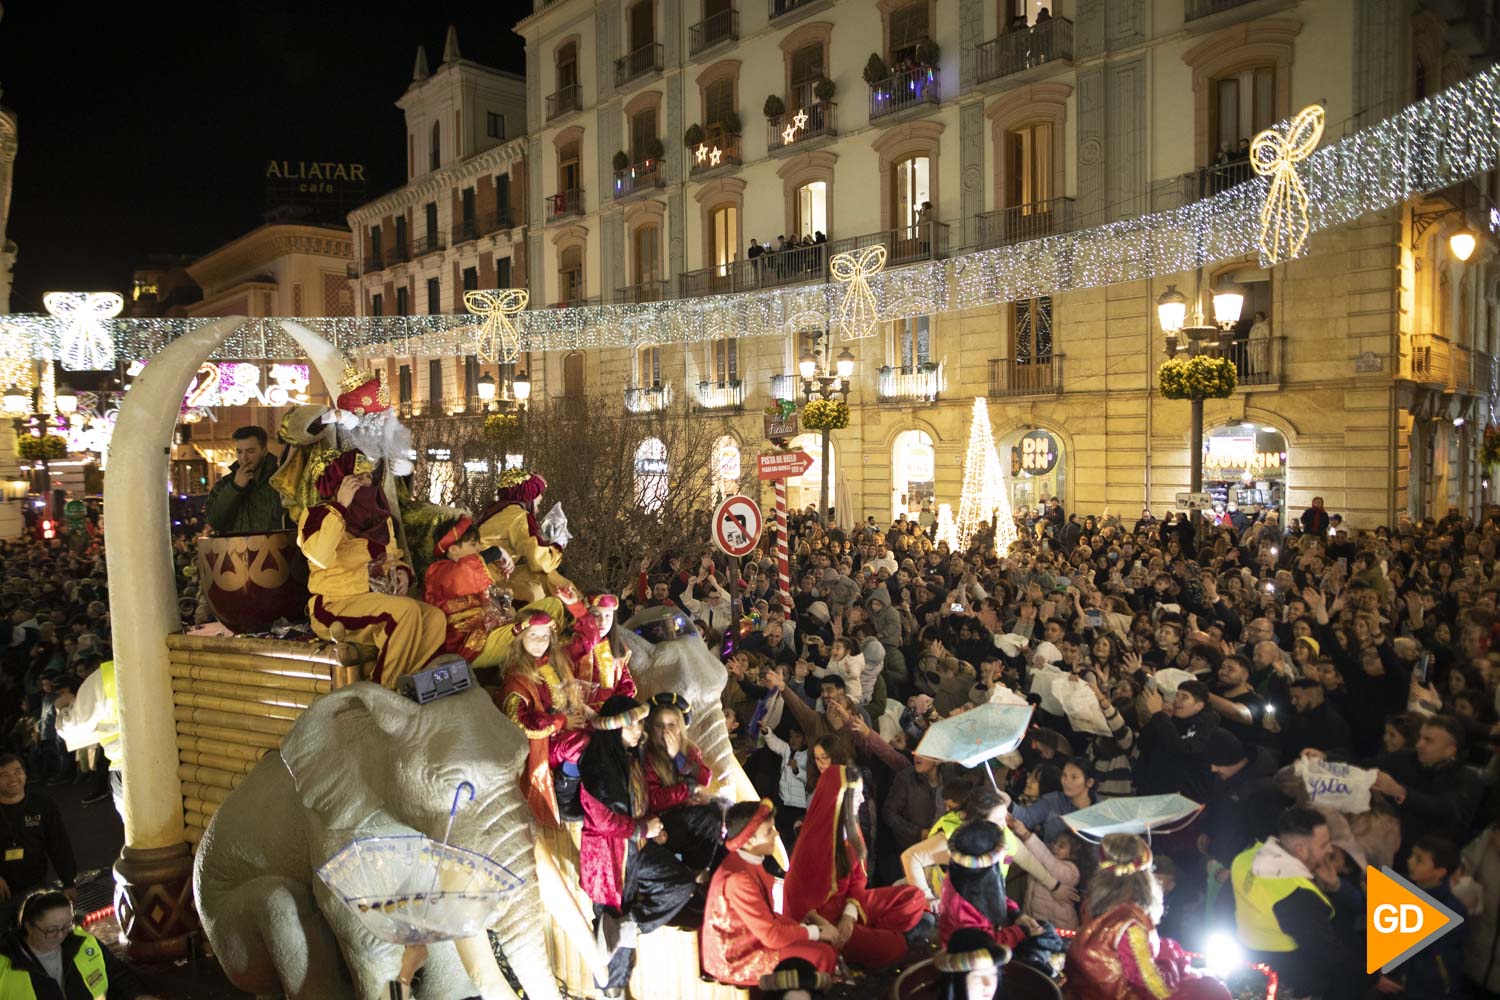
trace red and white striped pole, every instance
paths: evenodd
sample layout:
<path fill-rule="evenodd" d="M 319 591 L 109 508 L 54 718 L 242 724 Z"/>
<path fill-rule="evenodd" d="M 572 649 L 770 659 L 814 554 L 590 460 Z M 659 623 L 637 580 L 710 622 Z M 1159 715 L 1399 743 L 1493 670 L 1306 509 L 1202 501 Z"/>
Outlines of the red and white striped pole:
<path fill-rule="evenodd" d="M 792 613 L 793 605 L 790 590 L 790 582 L 788 534 L 787 485 L 786 479 L 780 478 L 774 480 L 776 529 L 776 553 L 777 567 L 780 586 L 781 601 L 788 614 Z"/>

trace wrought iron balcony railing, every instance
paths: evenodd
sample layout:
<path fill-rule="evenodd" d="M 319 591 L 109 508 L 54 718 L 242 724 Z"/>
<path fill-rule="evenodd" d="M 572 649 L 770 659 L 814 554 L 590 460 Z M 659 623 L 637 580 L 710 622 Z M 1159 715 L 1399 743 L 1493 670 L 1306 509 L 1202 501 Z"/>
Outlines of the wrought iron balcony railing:
<path fill-rule="evenodd" d="M 562 218 L 584 214 L 584 191 L 580 189 L 574 189 L 549 196 L 547 200 L 547 219 L 548 223 Z"/>
<path fill-rule="evenodd" d="M 949 224 L 934 221 L 895 228 L 829 242 L 829 254 L 837 254 L 879 244 L 885 245 L 887 253 L 887 267 L 897 266 L 924 261 L 942 259 L 947 256 L 949 244 Z"/>
<path fill-rule="evenodd" d="M 647 190 L 664 187 L 664 179 L 661 160 L 649 159 L 642 162 L 614 172 L 613 185 L 613 197 L 617 199 Z"/>
<path fill-rule="evenodd" d="M 1038 359 L 992 359 L 989 363 L 989 396 L 993 398 L 1061 394 L 1063 386 L 1062 376 L 1064 355 L 1052 354 Z"/>
<path fill-rule="evenodd" d="M 909 110 L 926 104 L 935 105 L 941 103 L 940 82 L 936 67 L 918 67 L 891 76 L 870 87 L 869 119 L 873 121 L 889 115 Z"/>
<path fill-rule="evenodd" d="M 620 87 L 633 80 L 648 74 L 661 71 L 663 63 L 663 47 L 661 43 L 649 43 L 638 48 L 615 61 L 615 86 Z"/>
<path fill-rule="evenodd" d="M 664 411 L 671 405 L 673 394 L 672 383 L 656 383 L 650 386 L 628 387 L 624 390 L 625 406 L 628 412 L 638 414 Z"/>
<path fill-rule="evenodd" d="M 713 410 L 740 409 L 743 405 L 745 396 L 745 387 L 741 380 L 735 379 L 725 382 L 700 382 L 697 387 L 697 405 L 700 409 Z"/>
<path fill-rule="evenodd" d="M 694 56 L 705 50 L 721 43 L 736 40 L 739 36 L 738 10 L 732 7 L 710 16 L 689 28 L 689 53 Z"/>
<path fill-rule="evenodd" d="M 982 213 L 977 216 L 977 245 L 982 249 L 1006 246 L 1073 231 L 1077 225 L 1076 204 L 1074 198 L 1060 197 Z"/>
<path fill-rule="evenodd" d="M 546 97 L 545 104 L 545 117 L 549 122 L 564 115 L 582 109 L 580 85 L 575 83 L 562 87 L 553 94 Z"/>
<path fill-rule="evenodd" d="M 932 402 L 946 389 L 944 364 L 928 362 L 920 365 L 909 367 L 883 367 L 878 371 L 877 394 L 882 401 L 915 401 Z"/>
<path fill-rule="evenodd" d="M 1054 62 L 1070 62 L 1073 58 L 1073 22 L 1065 17 L 1054 16 L 1033 26 L 1007 32 L 979 46 L 976 51 L 976 77 L 979 84 L 998 79 Z"/>

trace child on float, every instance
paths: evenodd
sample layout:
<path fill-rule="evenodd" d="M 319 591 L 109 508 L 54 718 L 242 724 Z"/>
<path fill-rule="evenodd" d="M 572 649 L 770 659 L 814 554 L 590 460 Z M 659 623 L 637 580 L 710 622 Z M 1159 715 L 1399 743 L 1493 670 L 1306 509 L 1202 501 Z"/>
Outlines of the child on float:
<path fill-rule="evenodd" d="M 427 568 L 424 577 L 423 599 L 446 615 L 447 629 L 442 652 L 461 656 L 477 670 L 496 668 L 502 663 L 512 639 L 506 635 L 508 623 L 488 595 L 493 582 L 490 565 L 501 575 L 508 575 L 514 564 L 499 547 L 481 550 L 478 532 L 469 516 L 461 516 L 439 526 L 441 532 L 434 548 L 437 559 Z"/>
<path fill-rule="evenodd" d="M 898 964 L 908 952 L 906 935 L 922 923 L 926 907 L 922 890 L 913 886 L 870 888 L 867 884 L 867 849 L 856 818 L 864 792 L 861 776 L 851 767 L 835 764 L 820 777 L 804 819 L 803 827 L 791 857 L 785 885 L 785 914 L 800 922 L 815 913 L 836 927 L 843 941 L 842 954 L 852 963 L 873 969 Z"/>
<path fill-rule="evenodd" d="M 705 881 L 711 867 L 721 852 L 724 808 L 711 792 L 713 776 L 687 731 L 691 721 L 691 706 L 684 697 L 671 692 L 664 692 L 651 697 L 643 756 L 651 813 L 660 817 L 667 835 L 666 846 Z"/>
<path fill-rule="evenodd" d="M 665 835 L 661 820 L 650 812 L 646 778 L 637 752 L 644 737 L 648 707 L 628 696 L 616 695 L 607 700 L 593 722 L 594 733 L 579 763 L 583 775 L 579 799 L 584 816 L 580 844 L 580 883 L 595 905 L 597 938 L 602 952 L 610 956 L 608 981 L 601 986 L 605 996 L 622 996 L 633 965 L 636 938 L 668 923 L 689 902 L 697 887 L 694 875 L 662 845 Z"/>
<path fill-rule="evenodd" d="M 938 916 L 938 937 L 946 948 L 952 936 L 965 929 L 977 928 L 988 934 L 996 944 L 1012 950 L 1028 937 L 1042 935 L 1043 927 L 1033 917 L 1023 914 L 1013 916 L 1013 909 L 1007 897 L 1002 867 L 1005 839 L 1000 827 L 987 820 L 976 820 L 959 827 L 948 840 L 949 873 L 942 887 Z"/>
<path fill-rule="evenodd" d="M 936 1000 L 996 1000 L 1000 997 L 1004 966 L 1011 960 L 1011 949 L 995 942 L 982 928 L 964 928 L 955 933 L 945 948 L 934 957 L 934 964 L 940 975 Z"/>

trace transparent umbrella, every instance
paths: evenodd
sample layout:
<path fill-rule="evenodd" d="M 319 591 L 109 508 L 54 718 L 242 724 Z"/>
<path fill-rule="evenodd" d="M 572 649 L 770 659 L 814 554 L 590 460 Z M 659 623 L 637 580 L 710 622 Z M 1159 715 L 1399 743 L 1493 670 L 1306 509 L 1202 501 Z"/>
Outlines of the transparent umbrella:
<path fill-rule="evenodd" d="M 1075 833 L 1096 843 L 1111 834 L 1135 834 L 1149 837 L 1153 832 L 1169 833 L 1185 827 L 1204 807 L 1179 794 L 1149 795 L 1106 799 L 1086 808 L 1062 815 L 1062 819 Z"/>
<path fill-rule="evenodd" d="M 1023 739 L 1033 713 L 1033 706 L 991 702 L 931 724 L 917 747 L 916 754 L 938 760 L 956 762 L 967 769 L 983 764 L 995 784 L 988 761 L 1015 750 Z"/>
<path fill-rule="evenodd" d="M 463 781 L 456 790 L 447 830 L 441 843 L 419 835 L 378 837 L 355 840 L 316 871 L 330 890 L 355 912 L 364 926 L 378 939 L 396 945 L 417 945 L 464 938 L 478 934 L 488 925 L 498 905 L 524 882 L 504 866 L 483 855 L 447 844 L 461 795 L 467 790 L 470 801 L 474 795 L 473 785 Z"/>

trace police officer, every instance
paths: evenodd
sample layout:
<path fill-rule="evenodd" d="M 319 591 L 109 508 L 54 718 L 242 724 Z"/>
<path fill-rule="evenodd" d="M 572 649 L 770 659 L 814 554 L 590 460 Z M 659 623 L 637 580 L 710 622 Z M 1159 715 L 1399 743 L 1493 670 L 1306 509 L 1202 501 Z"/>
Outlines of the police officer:
<path fill-rule="evenodd" d="M 68 897 L 56 890 L 40 890 L 27 896 L 20 907 L 19 926 L 0 940 L 0 1000 L 158 1000 L 143 991 L 128 970 L 91 934 L 74 926 L 74 910 Z"/>

